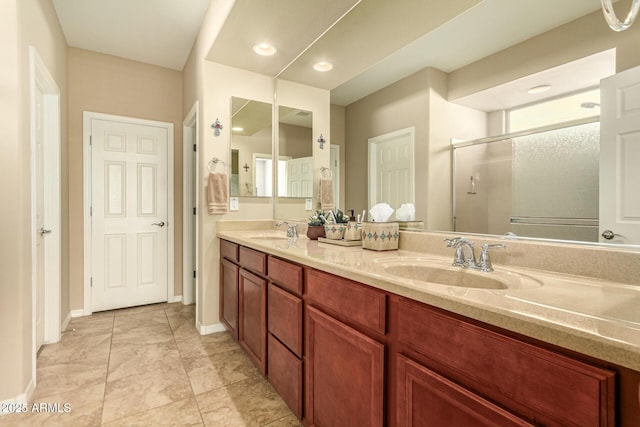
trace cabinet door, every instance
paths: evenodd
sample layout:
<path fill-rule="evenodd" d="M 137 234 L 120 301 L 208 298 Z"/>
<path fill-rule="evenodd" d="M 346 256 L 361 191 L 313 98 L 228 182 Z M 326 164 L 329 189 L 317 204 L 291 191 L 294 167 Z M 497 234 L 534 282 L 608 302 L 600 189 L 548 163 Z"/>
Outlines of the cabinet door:
<path fill-rule="evenodd" d="M 266 308 L 267 284 L 266 280 L 260 277 L 241 269 L 239 275 L 239 342 L 244 349 L 263 375 L 266 375 L 266 350 L 267 346 L 266 341 L 267 337 Z"/>
<path fill-rule="evenodd" d="M 296 416 L 300 419 L 302 418 L 302 388 L 303 362 L 292 353 L 281 343 L 269 333 L 268 336 L 268 379 L 278 393 L 291 409 Z"/>
<path fill-rule="evenodd" d="M 525 421 L 426 368 L 399 354 L 397 361 L 397 425 L 411 427 L 423 426 L 427 427 L 454 426 L 533 426 Z"/>
<path fill-rule="evenodd" d="M 223 324 L 236 340 L 238 340 L 238 291 L 239 267 L 223 258 L 220 264 L 220 319 Z"/>
<path fill-rule="evenodd" d="M 363 426 L 370 427 L 383 425 L 384 387 L 384 362 L 385 346 L 350 327 L 311 307 L 306 307 L 305 373 L 306 399 L 305 412 L 310 426 Z"/>

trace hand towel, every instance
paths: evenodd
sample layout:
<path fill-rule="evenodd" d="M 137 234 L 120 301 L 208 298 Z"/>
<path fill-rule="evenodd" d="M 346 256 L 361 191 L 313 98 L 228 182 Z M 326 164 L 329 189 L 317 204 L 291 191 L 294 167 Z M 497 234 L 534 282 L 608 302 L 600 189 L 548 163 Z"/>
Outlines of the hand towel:
<path fill-rule="evenodd" d="M 335 208 L 333 190 L 333 182 L 331 177 L 320 177 L 320 199 L 321 209 L 325 211 L 333 210 Z"/>
<path fill-rule="evenodd" d="M 209 215 L 222 214 L 228 213 L 228 192 L 229 190 L 227 173 L 214 172 L 210 172 L 208 178 L 208 186 L 207 190 L 208 202 L 208 211 Z"/>

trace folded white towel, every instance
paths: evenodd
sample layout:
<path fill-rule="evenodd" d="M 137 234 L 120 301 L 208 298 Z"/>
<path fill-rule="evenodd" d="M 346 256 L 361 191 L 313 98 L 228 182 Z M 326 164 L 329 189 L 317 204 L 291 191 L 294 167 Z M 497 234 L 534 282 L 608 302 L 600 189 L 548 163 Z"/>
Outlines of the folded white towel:
<path fill-rule="evenodd" d="M 333 182 L 331 177 L 320 177 L 320 199 L 321 209 L 325 211 L 334 210 L 335 206 L 333 191 Z"/>
<path fill-rule="evenodd" d="M 210 172 L 208 178 L 208 186 L 207 190 L 208 202 L 208 211 L 209 215 L 220 214 L 224 214 L 228 213 L 228 197 L 229 191 L 228 178 L 226 173 Z"/>

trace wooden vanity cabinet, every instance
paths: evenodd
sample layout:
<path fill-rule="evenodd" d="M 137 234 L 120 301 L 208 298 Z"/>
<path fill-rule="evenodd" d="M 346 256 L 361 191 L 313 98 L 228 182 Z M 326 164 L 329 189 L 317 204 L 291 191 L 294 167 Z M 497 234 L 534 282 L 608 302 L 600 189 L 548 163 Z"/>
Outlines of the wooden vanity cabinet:
<path fill-rule="evenodd" d="M 372 288 L 322 272 L 306 268 L 305 347 L 305 416 L 309 426 L 384 426 L 385 350 L 384 337 L 386 313 L 386 295 Z"/>
<path fill-rule="evenodd" d="M 465 394 L 475 409 L 488 410 L 493 416 L 498 414 L 495 408 L 501 407 L 534 425 L 555 426 L 615 426 L 615 372 L 600 368 L 489 329 L 439 309 L 400 297 L 393 297 L 392 302 L 392 321 L 397 343 L 396 379 L 397 417 L 400 426 L 416 410 L 420 410 L 428 420 L 431 416 L 438 418 L 447 411 L 442 408 L 449 406 L 450 411 L 460 411 L 459 403 L 451 396 Z M 414 382 L 422 387 L 427 383 L 440 389 L 438 404 L 432 407 L 430 402 L 433 397 L 423 390 L 420 394 L 409 395 L 407 390 Z M 457 393 L 452 393 L 452 384 L 463 388 Z"/>
<path fill-rule="evenodd" d="M 267 297 L 268 315 L 268 379 L 273 386 L 297 417 L 301 420 L 303 413 L 303 301 L 302 297 L 303 287 L 303 267 L 269 256 L 268 263 L 269 280 Z"/>
<path fill-rule="evenodd" d="M 220 240 L 220 253 L 221 257 L 220 266 L 220 321 L 235 339 L 238 340 L 238 306 L 239 302 L 238 297 L 239 271 L 238 261 L 239 245 L 225 240 Z"/>

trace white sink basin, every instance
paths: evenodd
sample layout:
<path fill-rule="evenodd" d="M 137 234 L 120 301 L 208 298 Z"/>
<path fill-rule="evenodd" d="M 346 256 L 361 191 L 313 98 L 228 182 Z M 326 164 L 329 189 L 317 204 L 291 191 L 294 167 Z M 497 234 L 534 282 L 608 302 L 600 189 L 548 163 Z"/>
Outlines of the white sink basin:
<path fill-rule="evenodd" d="M 416 282 L 466 288 L 502 290 L 509 289 L 524 289 L 542 286 L 542 282 L 530 276 L 506 270 L 498 269 L 492 272 L 483 272 L 444 264 L 439 261 L 414 259 L 405 260 L 397 259 L 397 260 L 380 261 L 384 274 Z"/>

